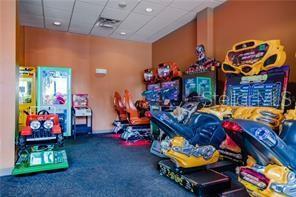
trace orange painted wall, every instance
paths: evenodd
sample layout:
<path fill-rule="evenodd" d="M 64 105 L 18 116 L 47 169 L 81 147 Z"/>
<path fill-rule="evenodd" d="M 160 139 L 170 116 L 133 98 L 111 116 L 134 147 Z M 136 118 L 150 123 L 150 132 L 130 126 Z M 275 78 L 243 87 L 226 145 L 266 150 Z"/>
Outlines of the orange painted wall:
<path fill-rule="evenodd" d="M 73 75 L 72 80 L 72 89 L 73 93 L 85 93 L 89 94 L 90 101 L 90 105 L 94 111 L 94 131 L 107 130 L 112 128 L 111 123 L 116 117 L 113 107 L 113 102 L 112 97 L 115 90 L 123 92 L 126 87 L 133 93 L 135 100 L 141 98 L 141 93 L 145 87 L 142 81 L 142 73 L 144 69 L 151 65 L 152 54 L 151 49 L 151 44 L 110 39 L 100 37 L 84 36 L 76 34 L 52 31 L 41 29 L 25 27 L 25 65 L 44 66 L 67 66 L 72 68 Z M 104 68 L 108 70 L 107 76 L 100 76 L 94 73 L 96 68 Z"/>
<path fill-rule="evenodd" d="M 14 153 L 15 121 L 15 115 L 16 73 L 16 1 L 0 1 L 0 68 L 3 73 L 0 78 L 0 176 L 9 173 L 14 164 Z"/>
<path fill-rule="evenodd" d="M 179 65 L 182 70 L 187 66 L 191 64 L 196 60 L 195 53 L 197 28 L 196 27 L 196 20 L 193 21 L 157 41 L 152 44 L 152 62 L 154 66 L 158 65 L 160 63 L 168 61 L 174 61 Z"/>
<path fill-rule="evenodd" d="M 275 39 L 279 39 L 285 47 L 287 54 L 287 64 L 292 66 L 290 78 L 290 81 L 296 82 L 296 60 L 295 56 L 296 50 L 296 1 L 283 1 L 280 0 L 276 1 L 230 1 L 223 4 L 214 10 L 214 49 L 215 57 L 220 60 L 224 59 L 227 50 L 231 48 L 233 44 L 243 40 L 252 39 L 264 40 Z"/>

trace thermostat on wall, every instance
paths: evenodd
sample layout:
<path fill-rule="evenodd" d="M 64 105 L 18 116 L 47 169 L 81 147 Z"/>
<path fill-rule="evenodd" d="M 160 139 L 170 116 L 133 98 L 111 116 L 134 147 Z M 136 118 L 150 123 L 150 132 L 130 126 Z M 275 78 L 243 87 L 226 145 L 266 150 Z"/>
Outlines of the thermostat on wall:
<path fill-rule="evenodd" d="M 96 69 L 96 74 L 101 74 L 106 75 L 107 73 L 107 69 Z"/>

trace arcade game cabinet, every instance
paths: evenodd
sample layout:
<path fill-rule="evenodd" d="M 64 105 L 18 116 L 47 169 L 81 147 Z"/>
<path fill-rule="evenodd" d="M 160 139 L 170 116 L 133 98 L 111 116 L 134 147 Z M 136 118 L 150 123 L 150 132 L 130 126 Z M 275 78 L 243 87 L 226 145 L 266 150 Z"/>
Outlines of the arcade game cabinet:
<path fill-rule="evenodd" d="M 159 162 L 160 169 L 162 174 L 173 179 L 187 189 L 199 195 L 202 193 L 209 195 L 209 192 L 214 195 L 228 189 L 230 183 L 229 180 L 219 185 L 220 181 L 224 179 L 216 174 L 212 180 L 202 178 L 204 173 L 203 170 L 196 170 L 196 168 L 206 169 L 210 172 L 225 171 L 217 168 L 218 161 L 217 153 L 223 159 L 227 159 L 238 160 L 236 164 L 244 164 L 247 159 L 247 155 L 243 148 L 242 143 L 235 143 L 242 139 L 238 137 L 239 140 L 233 140 L 230 135 L 226 135 L 224 129 L 230 129 L 234 133 L 240 133 L 241 130 L 238 124 L 228 123 L 221 124 L 221 119 L 238 118 L 243 119 L 254 120 L 270 127 L 277 128 L 283 117 L 281 108 L 283 101 L 288 79 L 288 67 L 284 66 L 285 54 L 282 47 L 278 41 L 245 41 L 234 46 L 232 51 L 228 52 L 223 67 L 224 73 L 230 71 L 233 75 L 226 75 L 227 79 L 225 88 L 226 98 L 225 105 L 215 106 L 209 108 L 205 108 L 196 114 L 192 115 L 187 124 L 180 124 L 166 114 L 155 115 L 159 123 L 163 122 L 164 126 L 168 128 L 181 137 L 176 137 L 163 143 L 163 152 L 171 158 L 171 161 L 168 160 Z M 195 171 L 190 173 L 190 169 L 194 169 L 195 166 Z M 252 140 L 260 140 L 260 138 L 252 138 Z M 211 187 L 211 183 L 218 185 Z M 207 187 L 212 188 L 206 192 Z M 254 73 L 259 75 L 252 76 Z M 240 153 L 240 158 L 237 157 Z"/>
<path fill-rule="evenodd" d="M 72 132 L 75 140 L 76 138 L 76 134 L 84 133 L 89 134 L 93 133 L 92 132 L 92 111 L 88 104 L 88 94 L 73 94 L 72 97 Z M 80 122 L 83 121 L 83 123 Z"/>
<path fill-rule="evenodd" d="M 58 114 L 60 120 L 61 128 L 62 126 L 64 136 L 71 136 L 71 105 L 72 107 L 71 100 L 72 102 L 71 93 L 71 78 L 72 72 L 71 68 L 53 67 L 38 67 L 37 84 L 38 90 L 37 101 L 38 111 L 42 110 L 46 110 L 50 113 Z"/>
<path fill-rule="evenodd" d="M 147 90 L 144 95 L 150 104 L 150 112 L 165 111 L 172 111 L 180 104 L 181 100 L 181 88 L 182 90 L 181 82 L 181 78 L 182 74 L 177 64 L 172 62 L 167 62 L 158 65 L 155 70 L 155 72 L 149 72 L 154 74 L 153 81 L 148 81 L 145 74 L 147 70 L 145 70 L 144 77 L 145 81 L 147 84 Z M 160 142 L 164 136 L 164 133 L 159 129 L 157 125 L 150 121 L 151 132 L 153 137 L 153 142 L 149 152 L 163 158 L 164 156 L 160 151 Z M 153 94 L 153 97 L 149 96 Z"/>
<path fill-rule="evenodd" d="M 63 106 L 71 105 L 71 100 L 70 96 L 71 90 L 71 70 L 62 68 L 44 68 L 38 67 L 38 105 L 37 107 L 38 113 L 37 113 L 30 109 L 30 114 L 27 114 L 25 126 L 20 131 L 17 143 L 18 152 L 15 167 L 12 173 L 14 175 L 33 173 L 44 171 L 63 169 L 69 168 L 66 152 L 62 147 L 64 142 L 64 132 L 71 129 L 65 121 L 69 120 L 70 124 L 70 115 L 66 113 L 68 108 Z"/>
<path fill-rule="evenodd" d="M 36 90 L 35 92 L 36 86 L 36 69 L 33 67 L 19 67 L 19 130 L 21 130 L 26 124 L 26 118 L 27 116 L 30 112 L 34 113 L 36 109 L 34 108 L 36 105 Z"/>

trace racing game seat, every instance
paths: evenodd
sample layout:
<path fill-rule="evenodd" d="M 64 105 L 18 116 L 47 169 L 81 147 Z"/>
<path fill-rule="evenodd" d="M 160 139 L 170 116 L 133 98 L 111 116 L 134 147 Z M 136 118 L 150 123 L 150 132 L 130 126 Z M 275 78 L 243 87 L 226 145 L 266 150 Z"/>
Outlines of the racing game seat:
<path fill-rule="evenodd" d="M 123 122 L 127 121 L 127 115 L 126 108 L 119 93 L 116 91 L 115 90 L 114 97 L 114 107 L 118 115 L 119 121 Z"/>
<path fill-rule="evenodd" d="M 124 98 L 126 107 L 127 117 L 131 125 L 145 125 L 150 124 L 150 119 L 147 117 L 140 117 L 140 113 L 139 112 L 133 103 L 131 93 L 127 90 L 125 90 L 124 94 Z"/>
<path fill-rule="evenodd" d="M 153 112 L 152 115 L 151 121 L 158 125 L 158 127 L 162 129 L 169 137 L 181 136 L 185 138 L 190 144 L 194 145 L 198 144 L 199 145 L 212 145 L 218 148 L 226 136 L 224 131 L 221 125 L 221 120 L 214 115 L 205 113 L 197 113 L 193 114 L 190 118 L 185 124 L 179 123 L 177 119 L 167 112 Z"/>

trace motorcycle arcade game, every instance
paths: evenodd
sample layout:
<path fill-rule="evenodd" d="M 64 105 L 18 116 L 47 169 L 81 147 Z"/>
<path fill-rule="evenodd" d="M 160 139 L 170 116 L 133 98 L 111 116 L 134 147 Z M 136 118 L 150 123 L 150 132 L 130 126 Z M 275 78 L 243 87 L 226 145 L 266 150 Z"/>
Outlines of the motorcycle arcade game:
<path fill-rule="evenodd" d="M 192 115 L 187 125 L 182 125 L 164 115 L 159 117 L 157 121 L 166 123 L 164 124 L 182 137 L 175 137 L 162 145 L 163 151 L 172 159 L 159 162 L 160 169 L 160 173 L 172 179 L 188 190 L 198 195 L 220 195 L 224 196 L 231 195 L 246 195 L 245 189 L 239 184 L 230 179 L 234 173 L 225 173 L 225 166 L 219 166 L 219 158 L 225 161 L 228 159 L 234 161 L 241 165 L 245 163 L 247 158 L 242 146 L 238 146 L 233 139 L 226 135 L 222 126 L 225 128 L 221 121 L 226 118 L 234 118 L 249 119 L 261 122 L 274 128 L 278 126 L 282 116 L 283 93 L 286 91 L 289 67 L 283 66 L 285 59 L 285 53 L 279 41 L 269 41 L 265 42 L 252 40 L 236 44 L 231 51 L 228 52 L 222 68 L 225 73 L 228 73 L 226 77 L 225 90 L 226 98 L 225 105 L 220 105 L 207 108 L 201 109 L 199 113 Z M 236 125 L 230 124 L 228 126 L 236 131 Z M 237 155 L 242 155 L 238 159 Z M 207 140 L 210 135 L 210 140 Z"/>
<path fill-rule="evenodd" d="M 151 69 L 146 69 L 144 72 L 144 81 L 147 86 L 147 90 L 143 94 L 149 103 L 150 107 L 150 112 L 164 111 L 169 112 L 167 111 L 172 111 L 180 104 L 181 100 L 181 76 L 182 74 L 177 64 L 170 62 L 159 64 L 155 70 Z M 152 133 L 153 142 L 150 149 L 150 152 L 160 157 L 165 157 L 160 151 L 160 140 L 164 137 L 164 133 L 159 129 L 157 125 L 150 121 L 151 135 Z"/>
<path fill-rule="evenodd" d="M 241 147 L 244 154 L 249 156 L 245 165 L 238 168 L 237 172 L 239 180 L 246 188 L 250 196 L 262 196 L 266 197 L 271 196 L 279 197 L 288 196 L 296 196 L 296 144 L 296 110 L 288 110 L 284 117 L 280 113 L 276 119 L 274 114 L 268 114 L 264 109 L 254 114 L 250 120 L 245 120 L 240 117 L 232 120 L 225 120 L 222 125 L 229 136 Z M 257 104 L 257 102 L 266 106 L 271 106 L 283 110 L 285 103 L 285 91 L 287 86 L 289 66 L 285 66 L 279 67 L 285 63 L 285 54 L 278 52 L 273 58 L 272 62 L 276 62 L 281 58 L 281 62 L 273 65 L 268 64 L 263 67 L 267 70 L 267 78 L 271 78 L 270 83 L 265 86 L 259 87 L 253 87 L 255 92 L 258 90 L 265 95 L 260 98 L 255 101 L 251 99 L 247 102 Z M 264 119 L 257 115 L 265 113 Z M 282 45 L 277 47 L 281 49 Z M 268 70 L 268 65 L 271 70 Z M 282 87 L 282 92 L 280 87 Z"/>

